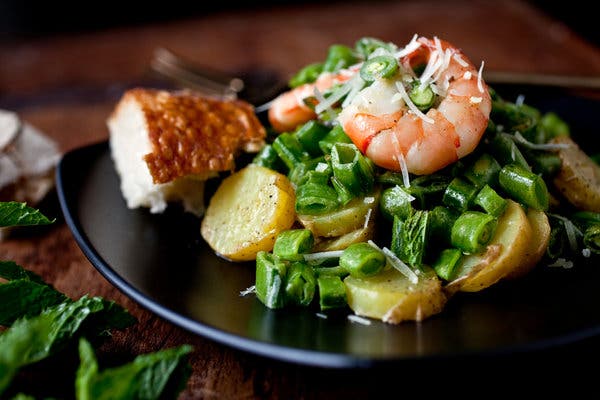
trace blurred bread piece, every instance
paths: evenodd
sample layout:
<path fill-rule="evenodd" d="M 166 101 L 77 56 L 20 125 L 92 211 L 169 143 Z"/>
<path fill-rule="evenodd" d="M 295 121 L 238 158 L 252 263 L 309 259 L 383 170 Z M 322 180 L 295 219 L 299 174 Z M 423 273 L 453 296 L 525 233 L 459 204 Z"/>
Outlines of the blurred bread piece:
<path fill-rule="evenodd" d="M 249 103 L 239 100 L 224 100 L 202 96 L 189 91 L 172 92 L 145 88 L 135 88 L 124 93 L 107 122 L 110 133 L 110 144 L 111 154 L 121 181 L 121 190 L 129 208 L 148 207 L 152 213 L 162 213 L 170 201 L 181 201 L 186 211 L 202 216 L 204 212 L 204 182 L 222 171 L 232 171 L 235 167 L 235 158 L 241 151 L 256 152 L 262 147 L 267 132 L 254 113 L 254 109 Z"/>

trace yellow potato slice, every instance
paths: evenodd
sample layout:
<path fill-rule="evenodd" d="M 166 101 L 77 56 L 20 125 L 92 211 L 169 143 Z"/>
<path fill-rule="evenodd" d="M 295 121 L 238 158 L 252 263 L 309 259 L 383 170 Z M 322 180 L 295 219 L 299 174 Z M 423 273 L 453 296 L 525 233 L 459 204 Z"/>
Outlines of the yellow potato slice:
<path fill-rule="evenodd" d="M 363 228 L 367 220 L 375 216 L 378 205 L 379 191 L 376 191 L 372 196 L 362 197 L 358 197 L 352 200 L 345 206 L 333 212 L 320 215 L 298 215 L 298 220 L 305 228 L 310 229 L 315 237 L 338 237 Z"/>
<path fill-rule="evenodd" d="M 458 290 L 469 292 L 479 291 L 493 285 L 520 265 L 529 252 L 532 236 L 532 229 L 526 214 L 521 206 L 512 200 L 508 200 L 508 204 L 504 213 L 499 219 L 495 234 L 491 241 L 483 252 L 464 256 L 457 267 L 456 276 L 459 277 L 445 286 L 446 291 L 451 294 Z"/>
<path fill-rule="evenodd" d="M 409 281 L 407 277 L 395 269 L 391 268 L 375 276 L 367 278 L 357 278 L 349 276 L 344 279 L 349 307 L 358 315 L 382 320 L 384 322 L 394 324 L 409 320 L 420 321 L 440 312 L 446 304 L 447 298 L 442 289 L 441 282 L 433 270 L 429 270 L 420 273 L 418 282 L 414 284 Z"/>
<path fill-rule="evenodd" d="M 552 139 L 551 143 L 567 144 L 567 147 L 557 151 L 562 163 L 561 168 L 554 179 L 554 184 L 562 194 L 571 204 L 580 209 L 596 212 L 600 212 L 600 168 L 570 137 L 563 136 Z"/>
<path fill-rule="evenodd" d="M 295 190 L 286 176 L 267 168 L 251 164 L 223 180 L 211 199 L 205 215 L 201 225 L 201 234 L 205 241 L 221 256 L 234 261 L 245 261 L 254 260 L 259 251 L 271 251 L 277 236 L 280 232 L 291 228 L 295 219 Z"/>
<path fill-rule="evenodd" d="M 524 276 L 532 270 L 541 260 L 547 248 L 550 238 L 551 229 L 547 215 L 544 212 L 539 210 L 529 209 L 527 215 L 532 231 L 532 235 L 529 247 L 522 261 L 511 271 L 507 274 L 505 278 L 512 279 Z"/>

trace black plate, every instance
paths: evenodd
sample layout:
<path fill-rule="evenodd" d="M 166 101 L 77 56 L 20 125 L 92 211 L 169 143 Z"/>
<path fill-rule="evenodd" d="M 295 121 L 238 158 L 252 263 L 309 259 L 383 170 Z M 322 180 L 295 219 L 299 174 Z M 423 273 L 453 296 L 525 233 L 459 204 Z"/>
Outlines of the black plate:
<path fill-rule="evenodd" d="M 533 273 L 519 281 L 498 284 L 480 293 L 456 295 L 442 313 L 421 323 L 405 323 L 394 327 L 374 320 L 369 327 L 349 321 L 346 313 L 335 313 L 324 319 L 317 316 L 314 309 L 274 311 L 266 308 L 253 295 L 241 296 L 239 292 L 254 284 L 254 267 L 253 263 L 235 264 L 217 258 L 199 234 L 200 219 L 183 212 L 177 205 L 170 206 L 163 215 L 152 215 L 146 209 L 128 210 L 122 197 L 107 143 L 100 143 L 69 152 L 62 158 L 57 171 L 57 187 L 62 210 L 78 244 L 94 266 L 114 285 L 145 307 L 173 323 L 200 335 L 232 347 L 275 359 L 309 365 L 349 368 L 374 366 L 409 360 L 429 360 L 468 355 L 510 354 L 554 347 L 600 334 L 599 292 L 600 270 L 589 261 L 581 260 L 570 270 L 540 265 Z M 527 102 L 544 110 L 555 110 L 568 121 L 580 142 L 590 149 L 585 139 L 596 130 L 598 101 L 570 93 L 544 88 L 506 88 L 498 91 L 509 99 L 520 93 L 525 94 Z"/>

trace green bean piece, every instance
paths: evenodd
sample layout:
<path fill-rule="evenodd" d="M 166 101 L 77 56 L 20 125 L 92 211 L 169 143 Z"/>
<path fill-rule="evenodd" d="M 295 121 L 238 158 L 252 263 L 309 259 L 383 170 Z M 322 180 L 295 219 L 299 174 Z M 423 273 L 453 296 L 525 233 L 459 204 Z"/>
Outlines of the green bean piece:
<path fill-rule="evenodd" d="M 546 255 L 551 259 L 555 259 L 565 254 L 565 249 L 570 248 L 567 246 L 567 242 L 566 233 L 563 224 L 559 223 L 560 224 L 551 224 L 551 229 L 549 241 L 548 245 L 546 249 Z"/>
<path fill-rule="evenodd" d="M 359 61 L 354 55 L 353 49 L 347 46 L 343 45 L 336 44 L 329 47 L 329 48 L 327 57 L 323 66 L 323 71 L 330 72 L 335 72 L 347 67 Z"/>
<path fill-rule="evenodd" d="M 528 170 L 532 170 L 526 159 L 516 144 L 512 135 L 505 133 L 499 133 L 490 141 L 490 150 L 494 156 L 501 165 L 512 164 L 516 164 Z"/>
<path fill-rule="evenodd" d="M 256 270 L 255 287 L 257 298 L 268 307 L 274 309 L 285 307 L 285 281 L 287 270 L 286 264 L 276 256 L 271 253 L 261 251 L 257 253 L 256 264 Z"/>
<path fill-rule="evenodd" d="M 348 136 L 343 129 L 341 125 L 335 125 L 324 137 L 323 139 L 318 142 L 319 147 L 324 154 L 330 154 L 332 148 L 334 144 L 339 143 L 352 143 L 351 139 Z"/>
<path fill-rule="evenodd" d="M 340 308 L 347 305 L 347 298 L 345 286 L 340 277 L 335 275 L 320 275 L 317 279 L 317 284 L 319 292 L 319 301 L 320 309 L 324 311 L 331 309 Z"/>
<path fill-rule="evenodd" d="M 462 257 L 462 253 L 461 250 L 454 248 L 449 248 L 442 251 L 432 266 L 435 271 L 440 278 L 449 281 L 453 275 L 457 265 Z"/>
<path fill-rule="evenodd" d="M 383 216 L 388 220 L 393 221 L 393 217 L 397 216 L 402 220 L 404 220 L 411 215 L 413 211 L 413 207 L 411 203 L 412 198 L 401 186 L 396 185 L 392 187 L 384 189 L 381 195 L 379 206 Z"/>
<path fill-rule="evenodd" d="M 590 157 L 596 164 L 600 165 L 600 153 L 597 153 L 590 155 Z"/>
<path fill-rule="evenodd" d="M 364 37 L 355 42 L 355 52 L 363 59 L 367 59 L 373 52 L 379 48 L 383 48 L 388 51 L 393 51 L 396 47 L 391 43 L 387 43 L 379 39 L 370 37 Z"/>
<path fill-rule="evenodd" d="M 345 185 L 341 183 L 337 177 L 333 176 L 331 180 L 332 185 L 338 195 L 338 203 L 342 206 L 347 204 L 356 197 Z"/>
<path fill-rule="evenodd" d="M 298 214 L 315 215 L 324 213 L 335 210 L 338 206 L 338 195 L 335 189 L 330 186 L 312 182 L 298 186 L 296 190 L 296 196 L 295 209 Z"/>
<path fill-rule="evenodd" d="M 409 93 L 410 100 L 414 103 L 417 108 L 423 112 L 425 112 L 430 109 L 433 105 L 436 99 L 436 95 L 435 94 L 429 85 L 421 85 L 420 81 L 415 81 Z"/>
<path fill-rule="evenodd" d="M 300 127 L 295 133 L 304 150 L 308 152 L 313 157 L 319 156 L 323 154 L 319 146 L 319 141 L 323 139 L 330 129 L 316 120 L 311 120 Z"/>
<path fill-rule="evenodd" d="M 297 164 L 308 159 L 309 155 L 303 148 L 297 137 L 291 133 L 283 132 L 273 141 L 272 146 L 278 155 L 288 168 L 290 171 Z"/>
<path fill-rule="evenodd" d="M 591 225 L 596 224 L 600 224 L 600 213 L 591 211 L 585 211 L 581 210 L 573 213 L 570 218 L 579 228 L 585 229 Z"/>
<path fill-rule="evenodd" d="M 519 202 L 535 209 L 544 211 L 548 210 L 550 196 L 546 184 L 542 177 L 518 165 L 512 164 L 504 166 L 500 172 L 499 177 L 499 183 L 503 190 L 512 198 Z"/>
<path fill-rule="evenodd" d="M 477 253 L 491 240 L 497 226 L 497 218 L 489 214 L 476 211 L 466 211 L 459 216 L 452 227 L 451 234 L 451 242 L 452 246 L 457 248 L 468 254 Z"/>
<path fill-rule="evenodd" d="M 299 71 L 290 79 L 288 83 L 290 88 L 294 88 L 306 83 L 312 83 L 316 80 L 323 70 L 324 63 L 320 62 L 312 63 L 306 66 Z"/>
<path fill-rule="evenodd" d="M 404 262 L 412 267 L 419 268 L 422 266 L 428 236 L 429 216 L 429 212 L 424 210 L 417 210 L 403 222 L 399 217 L 394 217 L 392 228 L 391 250 Z"/>
<path fill-rule="evenodd" d="M 369 59 L 364 62 L 360 70 L 360 75 L 363 80 L 367 82 L 373 82 L 379 79 L 388 79 L 393 77 L 396 73 L 399 67 L 397 59 L 390 55 L 381 55 Z"/>
<path fill-rule="evenodd" d="M 570 128 L 568 124 L 563 120 L 554 112 L 548 112 L 543 115 L 539 122 L 539 126 L 544 132 L 544 139 L 543 143 L 545 143 L 551 139 L 556 137 L 563 136 L 570 136 Z"/>
<path fill-rule="evenodd" d="M 492 109 L 489 117 L 498 125 L 503 126 L 503 132 L 514 133 L 518 131 L 526 138 L 532 142 L 536 141 L 534 137 L 540 116 L 540 112 L 535 108 L 525 104 L 519 105 L 499 99 L 492 101 Z"/>
<path fill-rule="evenodd" d="M 494 157 L 488 153 L 482 153 L 474 162 L 467 166 L 467 167 L 463 174 L 472 184 L 479 188 L 483 187 L 484 185 L 497 186 L 498 179 L 498 175 L 501 169 L 500 165 Z"/>
<path fill-rule="evenodd" d="M 286 303 L 302 306 L 309 306 L 313 299 L 316 291 L 316 278 L 312 267 L 302 262 L 293 262 L 288 269 L 285 289 L 286 297 Z"/>
<path fill-rule="evenodd" d="M 343 252 L 340 258 L 339 263 L 341 267 L 348 271 L 351 276 L 359 278 L 364 278 L 376 275 L 377 274 L 382 271 L 386 264 L 386 258 L 383 253 L 368 243 L 364 242 L 350 244 Z"/>
<path fill-rule="evenodd" d="M 346 269 L 338 265 L 330 267 L 323 266 L 313 267 L 316 276 L 318 277 L 322 275 L 333 275 L 342 278 L 346 277 L 349 273 Z"/>
<path fill-rule="evenodd" d="M 478 188 L 460 177 L 455 177 L 447 187 L 443 195 L 442 201 L 444 205 L 451 207 L 461 212 L 466 211 L 473 203 L 478 192 Z"/>
<path fill-rule="evenodd" d="M 314 237 L 312 231 L 308 229 L 292 229 L 279 233 L 275 241 L 273 249 L 273 254 L 281 259 L 293 261 L 303 261 L 303 254 L 310 252 L 314 244 Z"/>
<path fill-rule="evenodd" d="M 584 231 L 583 240 L 584 246 L 592 251 L 593 253 L 600 254 L 600 224 L 592 224 Z"/>
<path fill-rule="evenodd" d="M 437 244 L 437 247 L 446 247 L 451 245 L 451 229 L 459 215 L 460 214 L 453 209 L 442 206 L 435 206 L 429 213 L 429 237 L 431 238 L 431 242 Z"/>
<path fill-rule="evenodd" d="M 493 216 L 498 217 L 502 215 L 507 207 L 508 201 L 499 195 L 493 188 L 486 184 L 478 193 L 473 203 L 478 205 L 485 211 Z"/>
<path fill-rule="evenodd" d="M 294 185 L 298 186 L 307 181 L 312 173 L 321 174 L 324 178 L 324 182 L 326 182 L 332 174 L 332 171 L 323 157 L 313 158 L 299 162 L 288 172 L 287 176 Z M 319 163 L 323 163 L 322 167 L 317 168 Z"/>
<path fill-rule="evenodd" d="M 337 143 L 332 146 L 331 153 L 331 163 L 334 176 L 352 193 L 356 196 L 361 194 L 368 193 L 372 190 L 374 182 L 374 172 L 370 163 L 360 152 L 354 144 Z"/>
<path fill-rule="evenodd" d="M 559 155 L 555 153 L 546 151 L 530 151 L 526 153 L 526 157 L 529 161 L 531 165 L 533 171 L 546 177 L 550 178 L 557 174 L 562 167 L 562 162 Z"/>
<path fill-rule="evenodd" d="M 253 159 L 252 163 L 258 165 L 280 172 L 285 171 L 286 167 L 271 144 L 267 144 L 257 153 Z"/>
<path fill-rule="evenodd" d="M 304 175 L 298 182 L 298 186 L 308 184 L 312 184 L 323 185 L 327 186 L 330 178 L 331 178 L 331 173 L 324 171 L 308 170 Z"/>

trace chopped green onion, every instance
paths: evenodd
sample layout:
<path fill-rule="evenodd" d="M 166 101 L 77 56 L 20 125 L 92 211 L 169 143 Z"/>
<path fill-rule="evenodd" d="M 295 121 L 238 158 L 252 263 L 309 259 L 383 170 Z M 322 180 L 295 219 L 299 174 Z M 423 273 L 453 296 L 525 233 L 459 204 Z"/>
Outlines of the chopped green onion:
<path fill-rule="evenodd" d="M 510 164 L 504 166 L 500 172 L 499 177 L 499 183 L 503 190 L 510 196 L 517 201 L 535 209 L 545 211 L 548 209 L 550 196 L 545 182 L 542 177 L 516 164 Z"/>
<path fill-rule="evenodd" d="M 341 267 L 348 271 L 352 277 L 363 278 L 378 274 L 386 265 L 386 257 L 382 252 L 365 242 L 350 244 L 344 251 L 339 261 Z"/>
<path fill-rule="evenodd" d="M 390 55 L 381 55 L 369 59 L 364 62 L 360 70 L 360 75 L 363 80 L 367 82 L 372 82 L 378 79 L 385 79 L 393 77 L 398 70 L 399 66 L 396 58 Z"/>
<path fill-rule="evenodd" d="M 303 261 L 303 254 L 310 252 L 314 244 L 314 237 L 311 230 L 307 229 L 291 229 L 280 233 L 277 237 L 273 249 L 273 254 L 282 259 L 294 261 Z"/>
<path fill-rule="evenodd" d="M 466 211 L 460 215 L 453 225 L 451 233 L 451 242 L 453 246 L 461 250 L 465 253 L 470 254 L 479 252 L 492 238 L 497 226 L 497 218 L 489 214 L 476 211 Z"/>

